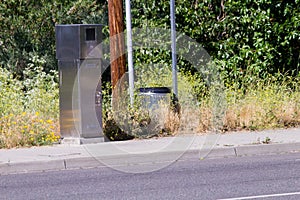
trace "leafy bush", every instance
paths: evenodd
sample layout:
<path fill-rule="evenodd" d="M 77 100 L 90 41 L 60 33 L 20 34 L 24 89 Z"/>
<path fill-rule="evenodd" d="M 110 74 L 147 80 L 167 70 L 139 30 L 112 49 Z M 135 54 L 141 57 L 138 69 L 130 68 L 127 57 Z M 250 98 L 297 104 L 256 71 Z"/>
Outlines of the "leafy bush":
<path fill-rule="evenodd" d="M 180 0 L 176 2 L 176 27 L 178 31 L 184 33 L 201 44 L 218 64 L 227 82 L 242 81 L 240 76 L 248 75 L 247 81 L 251 81 L 251 76 L 258 76 L 263 77 L 270 73 L 289 71 L 299 73 L 300 25 L 300 0 L 287 1 L 269 0 L 253 0 L 238 2 L 230 0 L 226 1 L 222 0 L 218 1 L 213 0 L 197 1 Z M 57 69 L 55 55 L 55 38 L 54 25 L 61 23 L 95 23 L 108 24 L 108 17 L 107 2 L 102 0 L 97 1 L 91 0 L 69 0 L 65 1 L 53 0 L 49 1 L 3 0 L 0 4 L 0 26 L 1 30 L 0 37 L 0 64 L 22 77 L 22 72 L 30 61 L 30 53 L 35 52 L 42 58 L 46 59 L 45 70 Z M 150 0 L 146 1 L 137 0 L 132 2 L 132 26 L 139 28 L 157 27 L 170 28 L 169 11 L 169 1 Z M 135 52 L 135 64 L 142 64 L 147 61 L 161 60 L 159 62 L 170 63 L 170 57 L 167 53 L 148 51 Z M 183 68 L 189 67 L 187 63 L 179 65 Z M 108 31 L 106 26 L 104 33 Z"/>
<path fill-rule="evenodd" d="M 47 73 L 43 72 L 43 65 L 45 65 L 45 60 L 42 59 L 35 55 L 32 55 L 31 62 L 24 72 L 25 78 L 23 82 L 13 77 L 13 74 L 3 67 L 0 68 L 0 117 L 0 148 L 9 148 L 17 146 L 25 146 L 51 144 L 58 141 L 59 137 L 58 102 L 58 95 L 57 72 Z"/>
<path fill-rule="evenodd" d="M 47 72 L 57 68 L 57 61 L 55 57 L 55 24 L 82 23 L 94 23 L 107 24 L 107 14 L 106 1 L 82 0 L 68 0 L 64 1 L 56 0 L 45 1 L 41 0 L 34 1 L 22 0 L 4 0 L 0 2 L 0 27 L 1 31 L 0 36 L 0 65 L 8 69 L 20 78 L 23 76 L 23 71 L 30 62 L 31 53 L 35 53 L 46 61 L 43 69 Z"/>
<path fill-rule="evenodd" d="M 204 47 L 212 57 L 213 61 L 217 63 L 220 71 L 223 75 L 224 81 L 230 84 L 238 84 L 243 81 L 251 82 L 253 77 L 266 77 L 269 73 L 274 74 L 279 71 L 283 73 L 286 72 L 298 74 L 300 65 L 299 61 L 300 37 L 300 4 L 299 0 L 291 1 L 265 0 L 252 0 L 239 2 L 230 0 L 226 1 L 221 0 L 219 1 L 210 0 L 204 1 L 195 1 L 181 0 L 176 2 L 176 29 L 194 39 Z M 158 1 L 152 0 L 145 2 L 140 0 L 132 2 L 132 18 L 133 27 L 165 27 L 170 28 L 169 13 L 169 1 Z M 151 51 L 142 51 L 136 55 L 135 59 L 138 65 L 142 57 L 151 58 L 155 57 L 155 52 Z M 183 62 L 179 67 L 186 68 L 189 64 Z M 166 54 L 158 56 L 162 59 L 166 58 Z M 163 62 L 169 62 L 165 60 Z"/>

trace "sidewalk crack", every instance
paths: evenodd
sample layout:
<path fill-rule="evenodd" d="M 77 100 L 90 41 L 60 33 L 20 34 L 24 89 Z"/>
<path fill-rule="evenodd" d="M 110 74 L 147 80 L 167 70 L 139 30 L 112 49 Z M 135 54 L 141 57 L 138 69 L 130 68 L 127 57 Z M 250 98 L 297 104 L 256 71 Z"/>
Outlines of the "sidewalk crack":
<path fill-rule="evenodd" d="M 237 154 L 237 150 L 238 149 L 234 148 L 233 147 L 236 158 L 238 155 Z"/>

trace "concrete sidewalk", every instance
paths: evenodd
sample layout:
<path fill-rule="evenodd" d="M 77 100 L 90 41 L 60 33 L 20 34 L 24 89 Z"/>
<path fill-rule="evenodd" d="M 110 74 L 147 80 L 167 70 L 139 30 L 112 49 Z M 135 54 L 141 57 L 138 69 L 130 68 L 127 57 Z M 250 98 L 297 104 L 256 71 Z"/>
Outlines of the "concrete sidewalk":
<path fill-rule="evenodd" d="M 203 136 L 199 136 L 193 135 L 177 137 L 170 137 L 142 140 L 138 140 L 81 145 L 70 145 L 62 144 L 50 146 L 13 149 L 0 149 L 0 174 L 22 173 L 40 171 L 58 170 L 103 167 L 111 167 L 122 171 L 129 166 L 140 166 L 139 172 L 146 172 L 150 170 L 146 167 L 152 165 L 151 170 L 162 168 L 168 164 L 172 163 L 179 160 L 192 159 L 205 159 L 254 155 L 276 154 L 283 153 L 296 152 L 300 151 L 300 128 L 291 128 L 293 129 L 272 130 L 257 132 L 235 132 L 223 134 L 211 134 Z M 265 144 L 268 140 L 269 144 Z"/>

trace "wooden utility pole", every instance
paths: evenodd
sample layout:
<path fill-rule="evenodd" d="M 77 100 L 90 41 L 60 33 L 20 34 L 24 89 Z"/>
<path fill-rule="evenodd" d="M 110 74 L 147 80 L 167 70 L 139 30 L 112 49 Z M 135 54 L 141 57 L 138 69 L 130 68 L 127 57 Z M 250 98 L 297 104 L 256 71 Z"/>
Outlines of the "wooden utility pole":
<path fill-rule="evenodd" d="M 123 4 L 122 0 L 108 0 L 108 10 L 109 18 L 110 42 L 110 50 L 111 72 L 111 80 L 113 88 L 114 88 L 120 79 L 125 73 L 126 64 L 125 49 L 124 41 L 124 37 L 123 10 Z"/>

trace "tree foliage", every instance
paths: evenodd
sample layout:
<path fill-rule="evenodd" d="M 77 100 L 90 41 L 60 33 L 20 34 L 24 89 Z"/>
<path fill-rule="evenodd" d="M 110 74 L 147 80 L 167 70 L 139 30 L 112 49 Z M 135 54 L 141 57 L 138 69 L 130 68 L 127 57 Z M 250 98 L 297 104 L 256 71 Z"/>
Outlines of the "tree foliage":
<path fill-rule="evenodd" d="M 15 73 L 13 74 L 23 77 L 23 71 L 30 62 L 32 55 L 37 55 L 46 60 L 44 68 L 48 71 L 57 67 L 55 56 L 55 24 L 82 23 L 105 23 L 106 19 L 105 18 L 107 12 L 105 1 L 101 0 L 96 1 L 90 0 L 68 0 L 64 1 L 56 0 L 39 0 L 35 1 L 27 0 L 4 0 L 0 2 L 0 26 L 1 30 L 0 37 L 0 65 L 4 66 Z"/>
<path fill-rule="evenodd" d="M 259 76 L 263 77 L 267 74 L 279 71 L 299 72 L 300 30 L 300 0 L 247 0 L 243 1 L 223 0 L 176 0 L 176 25 L 177 31 L 184 33 L 199 42 L 208 52 L 219 67 L 225 78 L 229 80 L 242 76 L 244 77 Z M 55 24 L 64 23 L 101 23 L 107 25 L 108 18 L 107 1 L 101 0 L 68 0 L 64 1 L 56 0 L 39 0 L 35 1 L 27 0 L 1 0 L 0 5 L 0 64 L 22 77 L 22 72 L 30 59 L 30 55 L 37 55 L 46 60 L 44 68 L 48 71 L 56 69 L 55 48 L 55 34 L 54 30 Z M 170 28 L 169 11 L 169 0 L 135 0 L 130 2 L 132 7 L 132 27 L 153 27 Z M 169 56 L 158 50 L 158 52 L 136 52 L 135 60 L 137 64 L 154 60 L 167 60 L 162 62 L 170 64 Z M 179 64 L 183 66 L 187 65 L 179 59 Z"/>
<path fill-rule="evenodd" d="M 299 72 L 300 30 L 300 4 L 299 0 L 292 1 L 278 0 L 248 0 L 244 1 L 222 0 L 205 0 L 201 1 L 197 0 L 190 1 L 186 0 L 178 0 L 176 3 L 176 25 L 177 31 L 182 32 L 199 42 L 206 49 L 213 59 L 220 67 L 220 69 L 227 80 L 232 80 L 242 76 L 250 79 L 252 75 L 263 77 L 269 73 L 275 73 L 279 71 Z M 134 26 L 141 27 L 149 26 L 170 27 L 169 14 L 169 1 L 159 1 L 151 0 L 146 2 L 138 0 L 133 2 L 133 22 Z"/>

